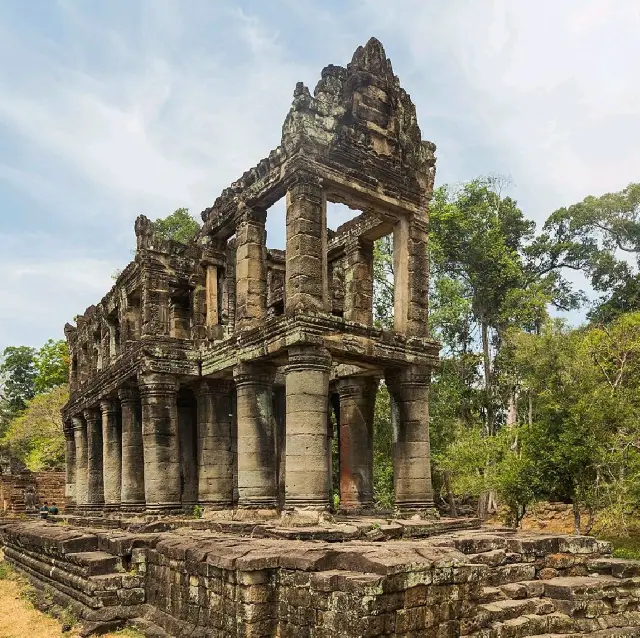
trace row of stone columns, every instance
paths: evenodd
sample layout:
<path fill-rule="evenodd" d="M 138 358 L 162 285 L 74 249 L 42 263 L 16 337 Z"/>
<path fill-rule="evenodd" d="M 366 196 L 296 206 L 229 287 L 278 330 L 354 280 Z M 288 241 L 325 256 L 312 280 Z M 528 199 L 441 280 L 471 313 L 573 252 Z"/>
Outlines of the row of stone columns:
<path fill-rule="evenodd" d="M 192 445 L 183 435 L 192 424 L 189 410 L 181 417 L 176 380 L 168 375 L 149 375 L 138 388 L 128 387 L 119 390 L 117 398 L 104 398 L 98 406 L 73 417 L 73 428 L 67 432 L 67 485 L 73 487 L 76 505 L 85 510 L 174 511 L 197 503 L 210 506 L 277 507 L 279 499 L 278 459 L 273 399 L 274 368 L 252 363 L 241 363 L 234 369 L 237 435 L 234 442 L 232 383 L 221 381 L 204 381 L 196 387 L 195 441 Z M 285 507 L 325 507 L 331 503 L 331 448 L 327 430 L 330 354 L 318 347 L 291 347 L 285 373 L 285 425 L 284 494 Z M 397 413 L 397 439 L 394 444 L 396 504 L 401 508 L 425 508 L 432 505 L 428 421 L 428 370 L 406 368 L 387 374 L 387 382 Z M 341 504 L 345 509 L 366 508 L 373 503 L 373 414 L 376 390 L 373 379 L 352 377 L 338 380 Z"/>

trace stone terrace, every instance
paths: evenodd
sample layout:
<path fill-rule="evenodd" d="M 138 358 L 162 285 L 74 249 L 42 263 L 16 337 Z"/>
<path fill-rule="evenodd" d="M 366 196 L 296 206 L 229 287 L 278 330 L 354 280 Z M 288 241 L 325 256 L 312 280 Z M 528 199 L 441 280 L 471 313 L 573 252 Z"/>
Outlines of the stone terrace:
<path fill-rule="evenodd" d="M 587 537 L 526 534 L 488 529 L 451 532 L 427 538 L 389 539 L 389 530 L 380 530 L 385 540 L 286 540 L 255 536 L 250 526 L 236 527 L 235 533 L 183 527 L 170 531 L 91 530 L 50 524 L 13 522 L 0 525 L 7 559 L 64 607 L 70 604 L 85 622 L 84 634 L 134 623 L 149 636 L 289 636 L 294 637 L 413 636 L 498 638 L 532 636 L 640 636 L 640 562 L 611 559 L 609 544 Z M 370 523 L 368 533 L 378 531 Z"/>

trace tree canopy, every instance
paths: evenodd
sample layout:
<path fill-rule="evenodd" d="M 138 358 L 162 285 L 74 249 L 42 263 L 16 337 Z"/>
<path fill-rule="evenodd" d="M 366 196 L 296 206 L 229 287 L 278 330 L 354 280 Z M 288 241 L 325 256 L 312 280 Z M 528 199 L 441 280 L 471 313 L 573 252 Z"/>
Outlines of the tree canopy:
<path fill-rule="evenodd" d="M 187 243 L 194 238 L 200 228 L 200 224 L 189 212 L 188 208 L 178 208 L 174 212 L 163 218 L 158 218 L 152 222 L 153 228 L 157 235 L 167 240 L 173 240 L 183 243 Z"/>

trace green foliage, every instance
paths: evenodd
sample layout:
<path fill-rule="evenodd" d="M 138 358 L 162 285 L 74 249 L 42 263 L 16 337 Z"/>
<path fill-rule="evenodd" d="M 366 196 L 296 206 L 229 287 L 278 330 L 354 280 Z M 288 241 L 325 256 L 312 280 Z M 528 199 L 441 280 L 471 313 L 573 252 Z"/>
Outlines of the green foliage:
<path fill-rule="evenodd" d="M 374 318 L 374 325 L 379 328 L 393 330 L 394 314 L 394 281 L 392 236 L 389 235 L 375 241 L 374 246 L 373 274 L 374 284 L 373 312 Z"/>
<path fill-rule="evenodd" d="M 192 517 L 195 519 L 199 519 L 203 518 L 204 513 L 204 509 L 202 506 L 196 505 L 194 505 L 192 513 Z"/>
<path fill-rule="evenodd" d="M 374 500 L 375 506 L 381 509 L 390 509 L 394 506 L 393 443 L 393 432 L 392 428 L 390 396 L 386 385 L 382 384 L 378 387 L 374 415 Z"/>
<path fill-rule="evenodd" d="M 36 376 L 34 382 L 34 390 L 36 394 L 46 392 L 58 386 L 68 383 L 69 365 L 69 355 L 68 346 L 66 340 L 57 340 L 49 339 L 37 352 L 34 359 L 36 370 Z"/>
<path fill-rule="evenodd" d="M 0 561 L 0 580 L 6 580 L 14 578 L 14 572 L 10 565 L 4 561 Z"/>
<path fill-rule="evenodd" d="M 622 255 L 626 253 L 634 256 L 637 266 L 640 250 L 640 184 L 631 184 L 619 192 L 605 194 L 599 197 L 590 196 L 575 205 L 555 211 L 545 223 L 544 230 L 533 249 L 545 255 L 548 264 L 556 268 L 560 265 L 573 269 L 582 270 L 589 279 L 594 289 L 602 292 L 601 306 L 594 309 L 593 316 L 595 320 L 611 320 L 623 312 L 639 310 L 637 273 L 633 274 L 633 267 Z"/>
<path fill-rule="evenodd" d="M 31 471 L 59 470 L 64 468 L 64 438 L 62 427 L 61 409 L 68 399 L 68 389 L 67 385 L 62 385 L 36 396 L 28 402 L 25 410 L 12 420 L 4 437 L 0 442 L 9 445 L 13 454 L 23 462 Z"/>
<path fill-rule="evenodd" d="M 35 381 L 37 374 L 36 361 L 35 363 L 36 352 L 34 348 L 26 346 L 8 346 L 3 350 L 0 366 L 0 379 L 2 383 L 2 393 L 3 411 L 5 418 L 9 420 L 26 407 L 27 402 L 35 395 Z"/>
<path fill-rule="evenodd" d="M 187 208 L 179 208 L 166 217 L 158 219 L 152 222 L 155 233 L 160 237 L 166 240 L 174 240 L 186 244 L 194 238 L 200 229 L 200 225 L 196 219 L 192 217 Z"/>

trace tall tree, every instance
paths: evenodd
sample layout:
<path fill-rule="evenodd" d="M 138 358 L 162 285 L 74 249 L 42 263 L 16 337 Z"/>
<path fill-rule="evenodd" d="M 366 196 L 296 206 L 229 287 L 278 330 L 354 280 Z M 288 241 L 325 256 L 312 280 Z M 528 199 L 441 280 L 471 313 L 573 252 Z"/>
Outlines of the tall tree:
<path fill-rule="evenodd" d="M 639 309 L 640 296 L 637 269 L 640 257 L 640 184 L 633 183 L 618 192 L 586 197 L 582 202 L 555 211 L 545 223 L 542 235 L 538 239 L 535 247 L 546 259 L 548 266 L 552 268 L 565 267 L 584 271 L 594 289 L 602 294 L 599 305 L 592 312 L 593 318 L 611 320 L 621 313 Z"/>
<path fill-rule="evenodd" d="M 68 386 L 60 385 L 50 390 L 37 395 L 28 402 L 25 409 L 12 421 L 2 441 L 3 444 L 9 444 L 12 452 L 19 459 L 32 471 L 55 470 L 64 469 L 64 440 L 62 419 L 60 410 L 68 398 Z"/>
<path fill-rule="evenodd" d="M 37 352 L 34 359 L 36 370 L 36 376 L 34 380 L 34 389 L 35 393 L 40 393 L 45 392 L 55 387 L 68 383 L 69 365 L 69 354 L 67 342 L 64 340 L 57 340 L 49 339 Z"/>
<path fill-rule="evenodd" d="M 35 360 L 36 352 L 35 348 L 24 346 L 7 346 L 3 352 L 0 364 L 0 379 L 2 386 L 0 412 L 0 427 L 5 430 L 10 420 L 26 407 L 27 403 L 35 394 L 35 382 L 37 371 Z"/>

